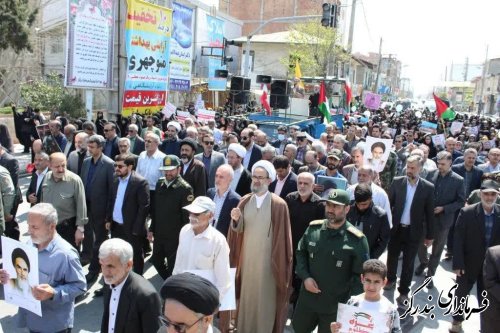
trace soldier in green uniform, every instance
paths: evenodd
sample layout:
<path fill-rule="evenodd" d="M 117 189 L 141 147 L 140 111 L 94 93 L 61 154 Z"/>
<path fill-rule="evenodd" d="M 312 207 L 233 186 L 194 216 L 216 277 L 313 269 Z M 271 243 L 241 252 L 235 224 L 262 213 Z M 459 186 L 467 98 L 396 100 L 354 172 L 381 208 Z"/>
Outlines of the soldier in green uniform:
<path fill-rule="evenodd" d="M 176 155 L 168 155 L 164 158 L 163 165 L 160 169 L 164 172 L 164 176 L 158 180 L 155 190 L 155 200 L 154 211 L 151 215 L 151 223 L 148 234 L 148 239 L 153 242 L 153 252 L 151 260 L 159 275 L 164 279 L 170 277 L 174 268 L 180 230 L 189 221 L 188 212 L 182 209 L 182 208 L 191 203 L 194 199 L 192 187 L 180 176 L 181 161 Z"/>
<path fill-rule="evenodd" d="M 346 220 L 350 201 L 347 191 L 336 189 L 331 191 L 326 201 L 325 214 L 327 219 L 311 221 L 299 244 L 296 254 L 297 263 L 296 273 L 303 281 L 292 322 L 295 333 L 311 333 L 318 325 L 318 333 L 330 333 L 330 323 L 336 321 L 338 302 L 345 303 L 350 296 L 362 293 L 363 289 L 360 278 L 363 262 L 369 259 L 369 250 L 367 240 L 364 234 Z"/>

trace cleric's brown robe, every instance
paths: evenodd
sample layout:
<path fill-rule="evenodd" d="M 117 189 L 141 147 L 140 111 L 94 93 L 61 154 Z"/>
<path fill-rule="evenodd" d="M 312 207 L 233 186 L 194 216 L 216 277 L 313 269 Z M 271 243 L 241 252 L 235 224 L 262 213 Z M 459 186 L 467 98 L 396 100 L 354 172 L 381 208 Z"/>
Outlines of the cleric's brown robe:
<path fill-rule="evenodd" d="M 270 191 L 271 199 L 271 222 L 272 234 L 272 248 L 271 255 L 273 274 L 276 281 L 276 310 L 274 326 L 272 333 L 283 333 L 286 322 L 288 301 L 291 291 L 291 281 L 293 265 L 292 263 L 293 257 L 292 239 L 290 221 L 288 208 L 284 200 Z M 230 267 L 237 267 L 236 276 L 236 298 L 239 299 L 241 280 L 242 244 L 244 232 L 238 233 L 230 228 L 228 234 L 228 241 L 230 248 Z M 243 217 L 244 208 L 253 194 L 248 194 L 242 197 L 238 206 L 242 212 L 240 222 Z M 221 312 L 221 330 L 225 331 L 224 327 L 228 321 L 227 317 L 223 319 L 222 316 L 228 315 Z"/>

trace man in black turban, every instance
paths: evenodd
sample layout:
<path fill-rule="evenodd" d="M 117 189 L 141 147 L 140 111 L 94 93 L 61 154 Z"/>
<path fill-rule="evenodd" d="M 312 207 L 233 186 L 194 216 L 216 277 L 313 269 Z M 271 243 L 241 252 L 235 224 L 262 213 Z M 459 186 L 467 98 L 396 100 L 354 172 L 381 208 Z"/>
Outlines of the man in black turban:
<path fill-rule="evenodd" d="M 165 281 L 160 291 L 161 297 L 165 300 L 164 309 L 164 314 L 160 318 L 163 325 L 158 332 L 168 332 L 172 331 L 185 333 L 189 332 L 214 333 L 219 331 L 212 326 L 213 318 L 219 306 L 219 293 L 217 288 L 208 280 L 199 276 L 189 273 L 184 273 L 172 276 Z"/>

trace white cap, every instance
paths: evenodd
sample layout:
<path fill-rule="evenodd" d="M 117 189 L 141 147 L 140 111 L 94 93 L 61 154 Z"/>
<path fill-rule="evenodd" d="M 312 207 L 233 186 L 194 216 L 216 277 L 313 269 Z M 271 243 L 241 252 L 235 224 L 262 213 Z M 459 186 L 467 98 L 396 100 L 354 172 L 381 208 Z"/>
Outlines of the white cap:
<path fill-rule="evenodd" d="M 240 158 L 244 158 L 246 154 L 246 149 L 241 144 L 235 143 L 231 143 L 228 147 L 228 151 L 232 151 L 236 153 Z"/>
<path fill-rule="evenodd" d="M 208 211 L 214 213 L 216 208 L 216 204 L 209 198 L 205 196 L 199 196 L 189 205 L 182 208 L 185 209 L 192 213 L 197 214 L 202 213 Z"/>
<path fill-rule="evenodd" d="M 276 179 L 276 171 L 272 163 L 266 160 L 261 160 L 257 162 L 252 166 L 252 176 L 256 168 L 260 167 L 266 170 L 272 182 L 273 181 Z"/>

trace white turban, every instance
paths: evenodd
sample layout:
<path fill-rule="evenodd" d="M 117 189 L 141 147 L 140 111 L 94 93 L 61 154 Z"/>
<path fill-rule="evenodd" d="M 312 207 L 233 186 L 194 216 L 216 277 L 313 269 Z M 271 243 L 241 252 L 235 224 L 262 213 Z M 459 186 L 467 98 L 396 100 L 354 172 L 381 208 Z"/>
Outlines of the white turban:
<path fill-rule="evenodd" d="M 260 167 L 266 170 L 272 182 L 273 181 L 276 179 L 276 171 L 272 163 L 268 161 L 264 160 L 260 160 L 253 165 L 252 170 L 252 176 L 256 168 Z"/>
<path fill-rule="evenodd" d="M 241 144 L 235 143 L 231 143 L 228 147 L 228 151 L 232 151 L 237 154 L 240 158 L 244 158 L 246 154 L 246 150 Z"/>
<path fill-rule="evenodd" d="M 174 121 L 170 121 L 167 125 L 167 129 L 169 125 L 170 126 L 173 126 L 176 130 L 178 132 L 182 131 L 181 130 L 181 126 L 178 122 Z"/>

